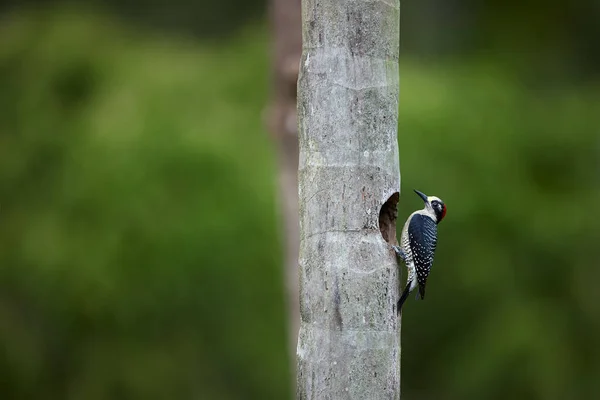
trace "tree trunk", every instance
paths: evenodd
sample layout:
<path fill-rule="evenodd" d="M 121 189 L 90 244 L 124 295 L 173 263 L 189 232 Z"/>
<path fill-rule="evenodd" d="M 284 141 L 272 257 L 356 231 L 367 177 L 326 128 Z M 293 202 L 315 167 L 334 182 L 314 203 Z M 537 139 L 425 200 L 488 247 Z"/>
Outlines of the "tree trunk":
<path fill-rule="evenodd" d="M 267 115 L 267 125 L 277 146 L 279 182 L 279 199 L 285 243 L 285 279 L 288 322 L 288 343 L 291 361 L 296 350 L 299 325 L 299 293 L 298 270 L 299 227 L 298 214 L 298 146 L 296 93 L 299 65 L 302 49 L 301 26 L 301 0 L 270 0 L 270 17 L 272 33 L 272 68 L 271 101 Z M 291 365 L 293 371 L 295 363 Z"/>
<path fill-rule="evenodd" d="M 396 310 L 399 282 L 399 268 L 390 244 L 396 244 L 396 207 L 399 195 L 400 175 L 397 136 L 399 81 L 398 61 L 399 47 L 399 0 L 303 0 L 303 48 L 298 85 L 300 238 L 300 308 L 301 320 L 297 354 L 297 399 L 400 399 L 400 322 Z"/>

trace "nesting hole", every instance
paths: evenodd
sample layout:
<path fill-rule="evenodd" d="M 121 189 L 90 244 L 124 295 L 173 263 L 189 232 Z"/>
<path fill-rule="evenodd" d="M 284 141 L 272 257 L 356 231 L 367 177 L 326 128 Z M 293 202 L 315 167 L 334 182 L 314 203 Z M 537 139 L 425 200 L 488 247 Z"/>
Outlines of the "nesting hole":
<path fill-rule="evenodd" d="M 398 213 L 397 210 L 397 205 L 399 201 L 399 192 L 394 192 L 382 206 L 379 215 L 379 226 L 381 234 L 385 241 L 391 245 L 398 245 L 396 234 L 396 221 Z"/>

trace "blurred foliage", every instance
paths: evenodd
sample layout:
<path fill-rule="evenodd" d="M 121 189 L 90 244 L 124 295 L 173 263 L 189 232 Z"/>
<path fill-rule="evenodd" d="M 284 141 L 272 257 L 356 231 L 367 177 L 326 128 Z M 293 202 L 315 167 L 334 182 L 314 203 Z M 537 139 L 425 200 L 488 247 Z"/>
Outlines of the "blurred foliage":
<path fill-rule="evenodd" d="M 198 0 L 194 1 L 182 0 L 89 0 L 85 2 L 70 0 L 0 0 L 0 11 L 29 8 L 29 9 L 54 8 L 58 5 L 70 4 L 79 8 L 86 7 L 91 12 L 96 12 L 100 8 L 114 15 L 118 15 L 121 20 L 130 24 L 135 24 L 140 27 L 158 29 L 173 32 L 189 34 L 206 39 L 230 36 L 238 31 L 239 26 L 262 18 L 267 7 L 267 0 Z"/>
<path fill-rule="evenodd" d="M 510 68 L 519 68 L 523 74 L 531 73 L 530 66 L 535 65 L 535 77 L 542 76 L 546 85 L 559 81 L 575 81 L 592 77 L 599 78 L 600 62 L 597 40 L 600 35 L 600 3 L 596 0 L 581 0 L 569 2 L 558 0 L 420 0 L 401 2 L 403 16 L 401 48 L 402 54 L 434 59 L 438 61 L 450 57 L 480 56 L 495 58 L 497 63 L 510 64 Z M 70 0 L 0 0 L 0 12 L 13 9 L 54 7 L 58 4 L 76 4 L 80 7 L 86 6 L 93 10 L 100 8 L 111 13 L 129 25 L 172 33 L 191 35 L 206 40 L 239 35 L 239 26 L 264 18 L 270 0 L 89 0 L 85 2 Z"/>
<path fill-rule="evenodd" d="M 110 18 L 66 11 L 11 13 L 0 24 L 0 376 L 1 399 L 282 399 L 289 395 L 280 249 L 276 220 L 274 154 L 260 118 L 268 90 L 267 38 L 262 27 L 249 27 L 236 38 L 219 45 L 202 45 L 125 28 Z M 531 88 L 493 63 L 457 64 L 429 67 L 405 61 L 401 67 L 400 145 L 403 193 L 399 218 L 404 219 L 420 203 L 409 189 L 416 188 L 444 198 L 450 211 L 440 227 L 440 245 L 426 302 L 408 301 L 404 314 L 402 367 L 403 397 L 424 399 L 495 398 L 558 399 L 594 398 L 600 391 L 600 293 L 597 289 L 600 229 L 594 213 L 600 198 L 598 183 L 600 87 L 592 83 L 579 87 Z"/>
<path fill-rule="evenodd" d="M 3 22 L 0 35 L 0 321 L 2 399 L 58 399 L 283 398 L 289 392 L 281 270 L 274 199 L 273 154 L 259 117 L 267 92 L 265 35 L 248 31 L 244 39 L 221 49 L 200 48 L 158 39 L 142 39 L 100 18 L 80 17 L 67 13 L 14 15 Z"/>
<path fill-rule="evenodd" d="M 573 81 L 585 79 L 591 76 L 599 79 L 600 57 L 596 38 L 600 36 L 600 3 L 596 0 L 583 0 L 568 2 L 557 0 L 421 0 L 416 1 L 401 1 L 402 13 L 402 33 L 401 48 L 408 53 L 439 60 L 440 56 L 452 58 L 477 55 L 494 59 L 498 63 L 508 64 L 526 74 L 534 67 L 536 76 L 543 75 L 546 86 L 557 81 Z"/>
<path fill-rule="evenodd" d="M 412 209 L 419 206 L 419 198 L 409 190 L 414 188 L 443 197 L 448 207 L 448 215 L 440 225 L 440 241 L 426 302 L 410 302 L 403 315 L 403 382 L 408 398 L 470 398 L 579 399 L 596 397 L 600 391 L 600 292 L 595 287 L 599 279 L 600 225 L 593 216 L 595 207 L 600 201 L 599 169 L 600 153 L 600 87 L 594 84 L 559 91 L 529 90 L 517 81 L 505 78 L 492 66 L 472 68 L 446 66 L 420 75 L 406 73 L 403 78 L 399 142 L 404 193 L 400 205 L 399 219 L 405 219 Z"/>

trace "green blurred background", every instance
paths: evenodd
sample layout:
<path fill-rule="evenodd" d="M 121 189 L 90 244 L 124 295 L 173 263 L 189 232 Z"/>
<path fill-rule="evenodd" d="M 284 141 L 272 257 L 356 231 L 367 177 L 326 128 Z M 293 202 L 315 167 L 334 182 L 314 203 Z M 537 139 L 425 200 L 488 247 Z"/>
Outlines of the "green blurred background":
<path fill-rule="evenodd" d="M 291 393 L 283 282 L 283 257 L 276 198 L 276 151 L 260 117 L 269 95 L 269 33 L 263 1 L 114 1 L 74 5 L 32 1 L 0 1 L 0 399 L 286 399 Z M 574 3 L 453 0 L 429 0 L 403 4 L 399 140 L 403 189 L 398 218 L 402 220 L 420 203 L 411 188 L 442 197 L 450 208 L 440 229 L 440 244 L 426 302 L 408 301 L 403 317 L 402 390 L 404 399 L 588 399 L 600 397 L 600 226 L 597 215 L 600 202 L 600 24 L 600 8 L 593 0 Z"/>

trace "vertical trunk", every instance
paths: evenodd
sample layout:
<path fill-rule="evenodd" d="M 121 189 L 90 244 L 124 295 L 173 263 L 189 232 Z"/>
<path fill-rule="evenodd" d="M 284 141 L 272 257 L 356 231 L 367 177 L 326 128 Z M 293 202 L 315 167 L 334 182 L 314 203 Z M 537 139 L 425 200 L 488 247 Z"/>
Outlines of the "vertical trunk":
<path fill-rule="evenodd" d="M 398 294 L 399 269 L 390 244 L 396 244 L 395 221 L 400 182 L 397 136 L 398 103 L 399 0 L 303 0 L 303 49 L 298 87 L 299 144 L 300 256 L 300 306 L 301 322 L 297 353 L 297 398 L 302 399 L 400 399 L 400 321 L 396 313 Z"/>
<path fill-rule="evenodd" d="M 299 64 L 302 49 L 301 28 L 301 0 L 270 0 L 270 17 L 272 33 L 272 87 L 271 102 L 267 116 L 268 127 L 277 146 L 279 182 L 279 199 L 285 243 L 285 279 L 288 320 L 288 331 L 289 353 L 292 360 L 296 350 L 299 321 L 298 257 L 299 237 L 298 206 L 298 183 L 297 179 L 298 163 L 298 148 L 296 92 Z"/>

